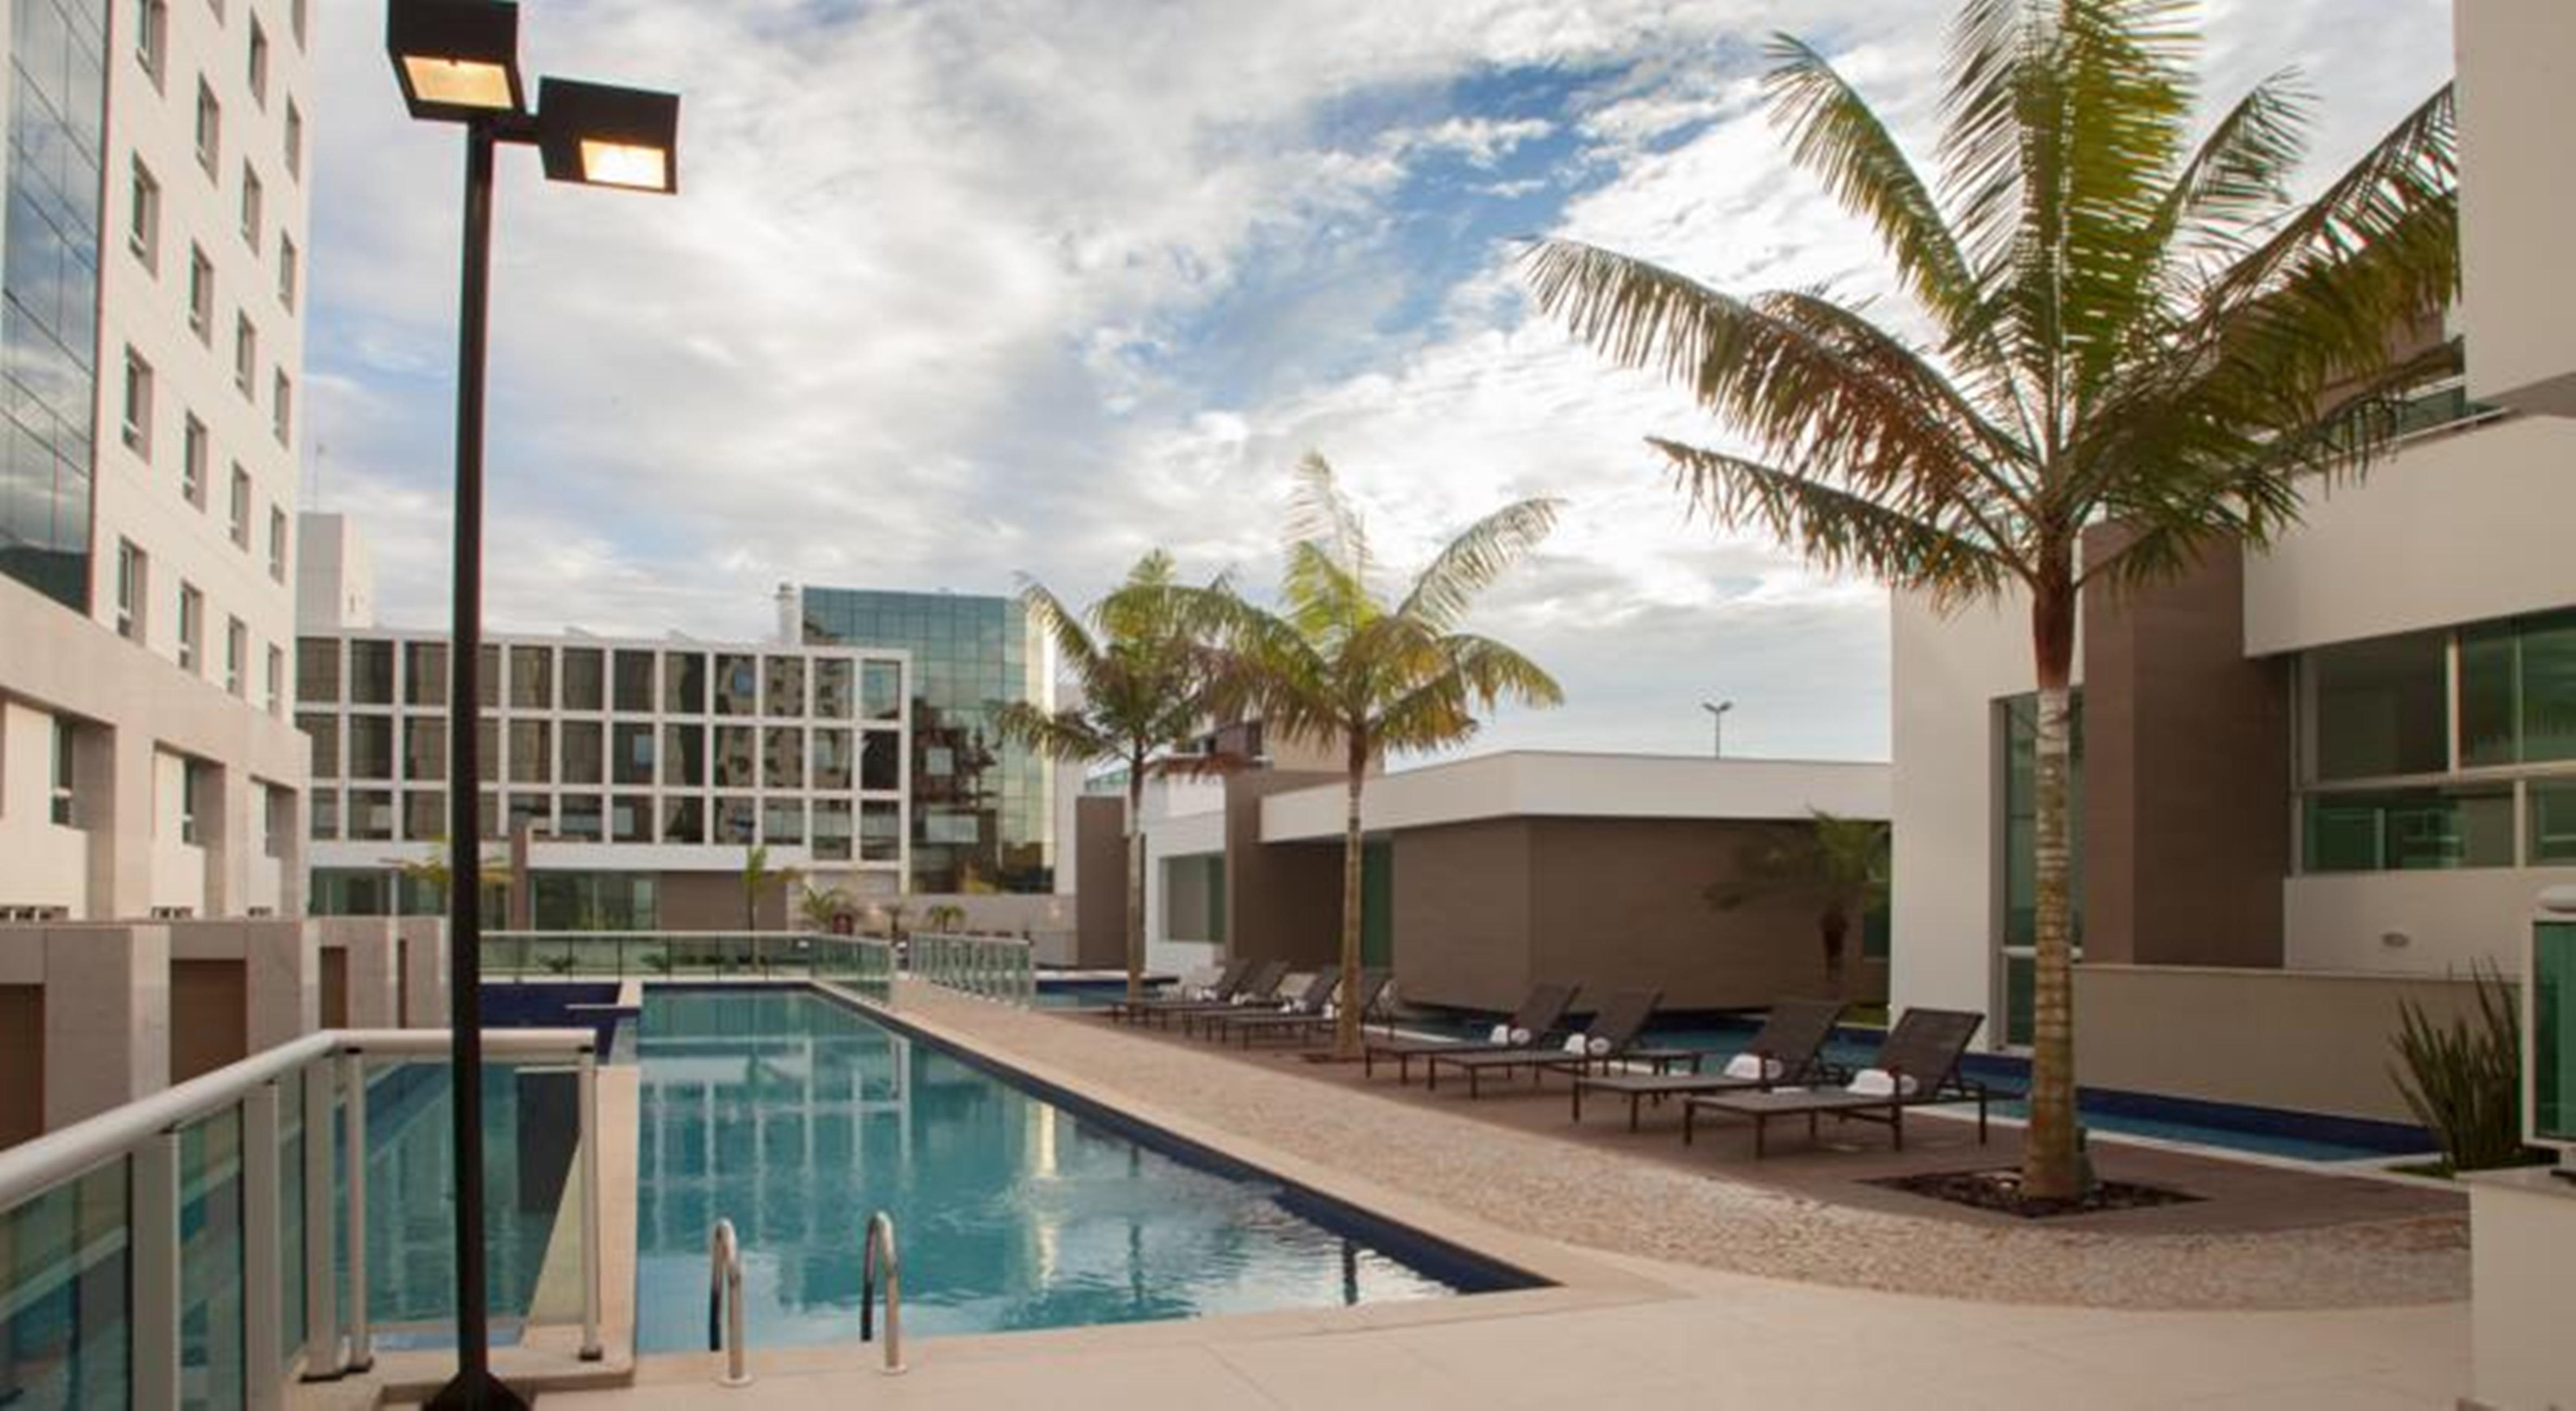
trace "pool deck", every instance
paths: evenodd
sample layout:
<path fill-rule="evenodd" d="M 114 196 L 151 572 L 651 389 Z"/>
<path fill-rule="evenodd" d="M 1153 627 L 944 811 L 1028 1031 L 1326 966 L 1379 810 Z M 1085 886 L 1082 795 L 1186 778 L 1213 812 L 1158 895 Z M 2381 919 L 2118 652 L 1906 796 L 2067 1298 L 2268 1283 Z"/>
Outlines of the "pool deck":
<path fill-rule="evenodd" d="M 874 1371 L 874 1347 L 755 1351 L 753 1387 L 718 1391 L 707 1356 L 646 1356 L 630 1388 L 547 1394 L 545 1409 L 856 1406 L 923 1408 L 1522 1407 L 1639 1403 L 1816 1405 L 1838 1396 L 1928 1407 L 2445 1407 L 2469 1383 L 2465 1261 L 2450 1197 L 2393 1185 L 2143 1151 L 2152 1169 L 2207 1181 L 2219 1166 L 2264 1190 L 2181 1209 L 2274 1205 L 2282 1218 L 2216 1230 L 2062 1229 L 1920 1211 L 1909 1196 L 1855 1203 L 1839 1187 L 1883 1162 L 1884 1130 L 1857 1128 L 1846 1150 L 1774 1157 L 1755 1180 L 1723 1143 L 1685 1154 L 1670 1131 L 1626 1134 L 1623 1109 L 1606 1109 L 1570 1137 L 1562 1084 L 1543 1098 L 1436 1099 L 1281 1055 L 1242 1059 L 1072 1014 L 1013 1010 L 904 983 L 897 1004 L 905 1022 L 1278 1173 L 1548 1277 L 1557 1286 L 1523 1292 L 1154 1324 L 912 1341 L 903 1378 Z M 1909 1147 L 1950 1167 L 1978 1148 L 1934 1119 L 1909 1125 Z M 2353 1201 L 2334 1217 L 2289 1218 L 2298 1195 Z M 2137 1178 L 2125 1151 L 2098 1153 L 2112 1174 Z M 2006 1128 L 1984 1158 L 2008 1160 Z"/>

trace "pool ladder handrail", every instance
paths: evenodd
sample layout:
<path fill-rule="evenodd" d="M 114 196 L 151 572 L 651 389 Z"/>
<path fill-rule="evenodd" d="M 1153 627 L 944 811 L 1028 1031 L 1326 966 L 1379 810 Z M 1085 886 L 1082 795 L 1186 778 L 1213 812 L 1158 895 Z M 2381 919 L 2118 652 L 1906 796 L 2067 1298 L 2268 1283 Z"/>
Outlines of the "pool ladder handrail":
<path fill-rule="evenodd" d="M 901 1355 L 900 1294 L 901 1274 L 894 1221 L 889 1213 L 879 1209 L 869 1217 L 864 1232 L 861 1343 L 873 1341 L 875 1296 L 881 1253 L 885 1279 L 886 1333 L 881 1375 L 899 1375 L 907 1370 Z"/>
<path fill-rule="evenodd" d="M 726 1352 L 725 1368 L 717 1379 L 719 1385 L 739 1389 L 753 1381 L 748 1373 L 742 1264 L 737 1236 L 731 1220 L 719 1218 L 710 1233 L 710 1274 L 708 1315 L 708 1350 Z"/>

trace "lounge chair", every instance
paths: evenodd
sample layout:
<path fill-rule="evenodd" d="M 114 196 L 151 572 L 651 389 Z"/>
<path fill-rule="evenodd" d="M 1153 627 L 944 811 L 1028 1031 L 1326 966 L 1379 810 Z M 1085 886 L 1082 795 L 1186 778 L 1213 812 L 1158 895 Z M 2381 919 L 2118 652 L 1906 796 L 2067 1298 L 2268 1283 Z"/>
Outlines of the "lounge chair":
<path fill-rule="evenodd" d="M 1532 986 L 1517 1010 L 1495 1028 L 1502 1032 L 1528 1034 L 1528 1043 L 1489 1040 L 1455 1041 L 1436 1039 L 1391 1037 L 1366 1043 L 1363 1050 L 1364 1077 L 1373 1076 L 1374 1061 L 1390 1057 L 1398 1063 L 1400 1083 L 1409 1082 L 1409 1065 L 1413 1058 L 1429 1055 L 1513 1051 L 1553 1038 L 1578 988 L 1571 986 L 1544 983 Z"/>
<path fill-rule="evenodd" d="M 1180 1003 L 1199 1003 L 1228 998 L 1239 989 L 1251 974 L 1256 962 L 1246 958 L 1238 958 L 1228 963 L 1202 995 L 1189 985 L 1176 986 L 1153 995 L 1131 1000 L 1123 997 L 1106 1006 L 1107 1017 L 1122 1022 L 1133 1022 L 1146 1010 L 1154 1007 Z"/>
<path fill-rule="evenodd" d="M 1225 1034 L 1240 1035 L 1243 1047 L 1250 1048 L 1255 1039 L 1284 1035 L 1297 1039 L 1312 1039 L 1319 1031 L 1337 1022 L 1338 1008 L 1320 1007 L 1314 1011 L 1302 1013 L 1245 1013 L 1216 1021 L 1222 1028 L 1221 1039 Z M 1361 970 L 1357 987 L 1343 986 L 1341 1002 L 1355 1007 L 1363 1021 L 1378 1004 L 1392 976 L 1382 968 Z"/>
<path fill-rule="evenodd" d="M 1325 965 L 1314 972 L 1293 996 L 1278 1004 L 1267 1006 L 1229 1006 L 1222 1009 L 1187 1012 L 1179 1016 L 1181 1029 L 1186 1036 L 1195 1025 L 1204 1036 L 1215 1037 L 1220 1029 L 1237 1019 L 1319 1014 L 1339 987 L 1340 971 L 1338 965 Z"/>
<path fill-rule="evenodd" d="M 1436 1091 L 1439 1071 L 1445 1065 L 1466 1073 L 1471 1099 L 1479 1095 L 1480 1077 L 1491 1072 L 1506 1075 L 1526 1069 L 1535 1078 L 1549 1070 L 1579 1073 L 1638 1054 L 1637 1041 L 1660 1002 L 1660 990 L 1629 990 L 1614 993 L 1581 1031 L 1570 1036 L 1563 1044 L 1481 1053 L 1436 1054 L 1427 1056 L 1427 1084 Z M 1661 1055 L 1682 1051 L 1656 1051 Z"/>
<path fill-rule="evenodd" d="M 1168 1028 L 1172 1020 L 1210 1012 L 1220 1012 L 1243 1006 L 1271 1006 L 1276 1002 L 1278 989 L 1289 973 L 1288 962 L 1268 961 L 1260 964 L 1244 984 L 1224 999 L 1207 1001 L 1182 1001 L 1144 1006 L 1138 1011 L 1140 1018 Z"/>
<path fill-rule="evenodd" d="M 1754 1122 L 1756 1159 L 1763 1157 L 1768 1120 L 1778 1117 L 1805 1115 L 1813 1138 L 1819 1115 L 1876 1122 L 1890 1126 L 1896 1150 L 1904 1149 L 1904 1113 L 1908 1107 L 1968 1101 L 1977 1103 L 1979 1144 L 1987 1142 L 1988 1089 L 1959 1075 L 1959 1063 L 1984 1017 L 1978 1013 L 1917 1008 L 1906 1010 L 1881 1045 L 1875 1063 L 1841 1087 L 1686 1096 L 1683 1129 L 1685 1143 L 1692 1139 L 1694 1114 L 1702 1111 L 1749 1118 Z"/>
<path fill-rule="evenodd" d="M 1765 1090 L 1784 1083 L 1809 1084 L 1846 1077 L 1822 1062 L 1820 1055 L 1846 1006 L 1838 1001 L 1787 998 L 1777 1001 L 1751 1039 L 1720 1073 L 1618 1072 L 1578 1074 L 1572 1086 L 1571 1120 L 1581 1122 L 1586 1092 L 1623 1094 L 1628 1100 L 1628 1129 L 1637 1131 L 1641 1102 L 1698 1094 Z"/>

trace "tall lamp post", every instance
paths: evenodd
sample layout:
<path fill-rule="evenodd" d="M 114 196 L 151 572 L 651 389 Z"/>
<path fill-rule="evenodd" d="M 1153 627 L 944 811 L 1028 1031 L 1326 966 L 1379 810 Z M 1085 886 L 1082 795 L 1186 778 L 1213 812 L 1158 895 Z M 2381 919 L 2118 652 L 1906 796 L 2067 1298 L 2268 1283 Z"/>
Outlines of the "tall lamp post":
<path fill-rule="evenodd" d="M 518 6 L 510 0 L 387 0 L 387 47 L 406 105 L 415 119 L 461 124 L 466 136 L 455 456 L 454 554 L 449 717 L 450 960 L 458 1373 L 429 1404 L 434 1408 L 522 1408 L 527 1404 L 490 1373 L 485 1259 L 479 979 L 481 827 L 478 806 L 481 531 L 486 353 L 494 150 L 501 143 L 537 146 L 548 179 L 669 194 L 676 191 L 677 95 L 544 78 L 531 111 L 517 59 Z"/>
<path fill-rule="evenodd" d="M 1723 757 L 1723 724 L 1725 715 L 1734 708 L 1735 703 L 1731 699 L 1723 702 L 1713 703 L 1702 701 L 1702 708 L 1711 715 L 1713 724 L 1713 757 Z"/>

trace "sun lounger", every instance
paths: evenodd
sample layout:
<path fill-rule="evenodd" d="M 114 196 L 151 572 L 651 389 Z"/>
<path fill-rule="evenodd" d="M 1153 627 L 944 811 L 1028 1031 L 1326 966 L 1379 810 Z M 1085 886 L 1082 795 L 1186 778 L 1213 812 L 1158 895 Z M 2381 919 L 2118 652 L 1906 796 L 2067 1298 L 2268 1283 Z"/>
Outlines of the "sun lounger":
<path fill-rule="evenodd" d="M 1177 986 L 1158 994 L 1133 1000 L 1122 998 L 1105 1007 L 1108 1016 L 1116 1021 L 1133 1022 L 1146 1010 L 1158 1006 L 1188 1003 L 1200 1003 L 1228 998 L 1239 990 L 1257 963 L 1249 959 L 1239 958 L 1228 963 L 1204 995 L 1195 992 L 1188 986 Z"/>
<path fill-rule="evenodd" d="M 1959 1075 L 1959 1063 L 1984 1016 L 1975 1013 L 1917 1008 L 1906 1011 L 1881 1045 L 1875 1066 L 1863 1069 L 1841 1087 L 1692 1096 L 1684 1098 L 1684 1141 L 1692 1140 L 1694 1114 L 1705 1112 L 1750 1118 L 1754 1122 L 1756 1159 L 1763 1157 L 1768 1120 L 1805 1115 L 1812 1139 L 1820 1116 L 1876 1122 L 1891 1127 L 1896 1150 L 1904 1147 L 1904 1113 L 1909 1107 L 1970 1101 L 1977 1104 L 1979 1143 L 1986 1142 L 1988 1089 Z"/>
<path fill-rule="evenodd" d="M 1142 1006 L 1137 1010 L 1139 1019 L 1169 1027 L 1173 1020 L 1214 1011 L 1224 1011 L 1243 1006 L 1271 1007 L 1277 1003 L 1277 990 L 1289 973 L 1288 963 L 1283 961 L 1262 962 L 1246 982 L 1227 999 L 1214 1001 L 1186 1001 Z"/>
<path fill-rule="evenodd" d="M 1400 1083 L 1409 1081 L 1409 1065 L 1413 1058 L 1429 1055 L 1511 1051 L 1557 1037 L 1557 1028 L 1577 991 L 1576 987 L 1544 983 L 1531 987 L 1518 1009 L 1496 1028 L 1505 1033 L 1527 1033 L 1529 1042 L 1455 1041 L 1421 1038 L 1388 1038 L 1366 1042 L 1363 1051 L 1363 1077 L 1373 1076 L 1374 1062 L 1388 1057 L 1397 1061 Z"/>
<path fill-rule="evenodd" d="M 1660 990 L 1631 990 L 1614 993 L 1584 1028 L 1559 1045 L 1492 1052 L 1427 1055 L 1427 1082 L 1435 1091 L 1442 1066 L 1459 1069 L 1468 1077 L 1471 1099 L 1478 1096 L 1481 1076 L 1528 1071 L 1535 1077 L 1549 1070 L 1580 1072 L 1627 1057 L 1659 1004 Z"/>
<path fill-rule="evenodd" d="M 1628 1098 L 1628 1130 L 1637 1130 L 1642 1101 L 1711 1093 L 1765 1090 L 1784 1083 L 1809 1084 L 1835 1077 L 1819 1058 L 1846 1006 L 1840 1002 L 1791 998 L 1777 1001 L 1747 1045 L 1719 1072 L 1619 1072 L 1578 1074 L 1572 1086 L 1572 1121 L 1581 1121 L 1586 1092 L 1609 1092 Z"/>
<path fill-rule="evenodd" d="M 1244 1048 L 1251 1047 L 1255 1039 L 1282 1036 L 1310 1040 L 1324 1029 L 1338 1022 L 1338 1006 L 1330 1012 L 1320 1008 L 1312 1013 L 1247 1013 L 1219 1020 L 1221 1038 L 1228 1035 L 1240 1036 Z M 1378 1004 L 1391 977 L 1384 969 L 1362 970 L 1356 990 L 1344 985 L 1341 1002 L 1356 1007 L 1363 1021 Z"/>
<path fill-rule="evenodd" d="M 1181 1029 L 1186 1036 L 1195 1025 L 1204 1035 L 1212 1037 L 1236 1019 L 1313 1015 L 1320 1013 L 1338 988 L 1340 972 L 1338 965 L 1326 965 L 1314 972 L 1292 997 L 1278 1004 L 1263 1006 L 1231 1006 L 1221 1009 L 1190 1012 L 1179 1015 Z"/>

